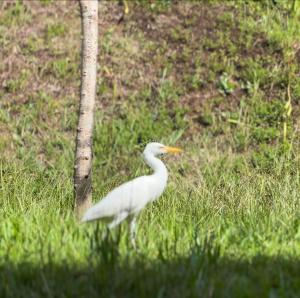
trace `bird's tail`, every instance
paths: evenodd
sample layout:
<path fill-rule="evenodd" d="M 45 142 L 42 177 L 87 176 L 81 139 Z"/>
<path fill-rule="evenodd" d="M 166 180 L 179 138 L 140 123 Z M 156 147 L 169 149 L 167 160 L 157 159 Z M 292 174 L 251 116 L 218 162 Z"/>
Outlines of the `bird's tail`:
<path fill-rule="evenodd" d="M 82 223 L 92 221 L 99 219 L 104 219 L 106 218 L 103 212 L 99 212 L 99 206 L 95 205 L 94 206 L 87 210 L 83 216 L 82 217 L 80 221 Z"/>
<path fill-rule="evenodd" d="M 97 218 L 92 209 L 92 208 L 88 210 L 87 210 L 83 216 L 80 221 L 82 223 L 91 221 L 96 219 Z"/>

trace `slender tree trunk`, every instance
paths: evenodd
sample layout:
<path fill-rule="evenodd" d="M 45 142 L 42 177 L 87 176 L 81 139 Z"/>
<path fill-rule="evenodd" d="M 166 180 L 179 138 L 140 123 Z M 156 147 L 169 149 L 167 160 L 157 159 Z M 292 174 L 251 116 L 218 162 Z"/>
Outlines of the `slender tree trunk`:
<path fill-rule="evenodd" d="M 81 84 L 80 95 L 79 118 L 77 130 L 74 175 L 75 205 L 76 212 L 78 216 L 81 216 L 84 211 L 91 205 L 92 201 L 92 138 L 94 118 L 94 111 L 96 84 L 96 70 L 97 62 L 98 40 L 98 0 L 79 0 L 81 14 L 82 34 L 81 70 Z"/>

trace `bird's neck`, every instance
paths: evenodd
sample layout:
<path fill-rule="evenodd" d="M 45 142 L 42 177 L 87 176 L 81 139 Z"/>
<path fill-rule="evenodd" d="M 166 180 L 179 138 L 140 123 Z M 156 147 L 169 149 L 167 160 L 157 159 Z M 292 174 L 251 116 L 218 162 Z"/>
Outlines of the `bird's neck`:
<path fill-rule="evenodd" d="M 168 172 L 166 167 L 162 161 L 153 155 L 147 154 L 145 154 L 144 157 L 146 163 L 153 169 L 154 173 L 154 175 L 158 175 L 161 176 L 162 179 L 166 179 L 167 181 L 168 176 Z"/>

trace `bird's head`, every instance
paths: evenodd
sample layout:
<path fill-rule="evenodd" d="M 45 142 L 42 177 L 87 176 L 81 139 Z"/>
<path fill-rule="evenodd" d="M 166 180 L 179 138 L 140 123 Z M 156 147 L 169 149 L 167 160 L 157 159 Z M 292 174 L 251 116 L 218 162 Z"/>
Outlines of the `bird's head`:
<path fill-rule="evenodd" d="M 160 143 L 153 142 L 147 144 L 144 151 L 144 155 L 146 154 L 150 154 L 155 156 L 160 155 L 166 154 L 167 153 L 171 153 L 173 154 L 182 152 L 183 150 L 179 148 L 174 147 L 166 146 Z"/>

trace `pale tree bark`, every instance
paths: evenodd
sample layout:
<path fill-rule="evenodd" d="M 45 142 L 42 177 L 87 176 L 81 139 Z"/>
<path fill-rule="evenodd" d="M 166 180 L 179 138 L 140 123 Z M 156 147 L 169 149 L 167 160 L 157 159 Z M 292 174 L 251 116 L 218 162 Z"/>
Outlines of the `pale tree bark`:
<path fill-rule="evenodd" d="M 79 107 L 79 117 L 77 131 L 74 173 L 75 210 L 78 216 L 81 216 L 86 209 L 91 206 L 92 200 L 92 137 L 94 122 L 94 111 L 96 87 L 96 74 L 98 43 L 98 0 L 79 0 L 81 14 L 82 34 L 81 71 L 80 106 Z"/>

